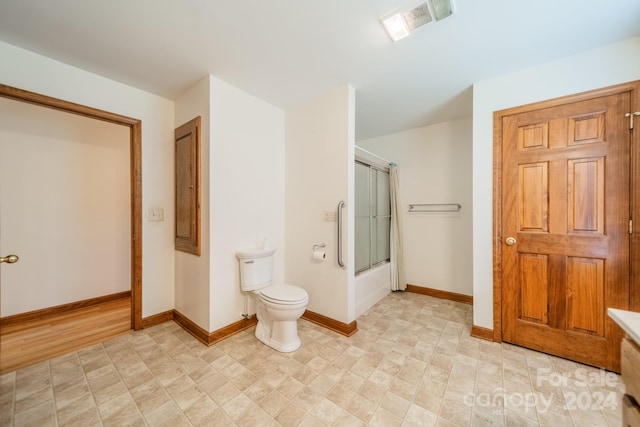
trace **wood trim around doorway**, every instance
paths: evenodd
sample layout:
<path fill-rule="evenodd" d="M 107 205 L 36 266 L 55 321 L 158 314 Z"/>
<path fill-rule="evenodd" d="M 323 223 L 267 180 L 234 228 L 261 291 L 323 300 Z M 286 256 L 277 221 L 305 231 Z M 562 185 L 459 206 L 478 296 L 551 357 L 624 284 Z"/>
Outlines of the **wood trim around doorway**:
<path fill-rule="evenodd" d="M 632 111 L 640 111 L 640 80 L 571 95 L 511 108 L 494 112 L 493 129 L 493 341 L 502 342 L 502 244 L 503 238 L 501 234 L 502 220 L 502 123 L 504 117 L 533 110 L 553 107 L 565 104 L 623 93 L 631 92 Z M 636 224 L 630 240 L 630 309 L 634 311 L 640 311 L 640 278 L 637 273 L 640 272 L 640 233 L 635 230 L 640 230 L 640 197 L 636 195 L 640 189 L 640 120 L 636 120 L 636 125 L 631 137 L 632 141 L 631 160 L 631 192 L 632 196 L 630 217 L 635 220 Z M 483 334 L 489 336 L 486 330 Z"/>
<path fill-rule="evenodd" d="M 130 128 L 130 153 L 131 201 L 131 327 L 135 330 L 143 329 L 142 312 L 142 181 L 141 120 L 93 108 L 5 85 L 0 84 L 0 97 L 11 99 L 90 118 L 125 126 Z"/>

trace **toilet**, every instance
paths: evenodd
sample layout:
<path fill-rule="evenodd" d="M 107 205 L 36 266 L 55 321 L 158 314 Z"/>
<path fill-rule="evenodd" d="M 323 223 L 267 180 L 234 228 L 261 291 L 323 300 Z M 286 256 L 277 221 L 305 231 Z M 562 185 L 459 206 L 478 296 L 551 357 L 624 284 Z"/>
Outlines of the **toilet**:
<path fill-rule="evenodd" d="M 305 311 L 308 304 L 308 293 L 300 287 L 284 284 L 276 285 L 272 284 L 272 259 L 276 249 L 263 249 L 259 248 L 240 251 L 236 255 L 240 263 L 240 283 L 242 292 L 251 292 L 256 298 L 256 311 L 258 322 L 254 335 L 265 344 L 280 352 L 291 352 L 297 350 L 301 344 L 297 331 L 297 321 Z"/>

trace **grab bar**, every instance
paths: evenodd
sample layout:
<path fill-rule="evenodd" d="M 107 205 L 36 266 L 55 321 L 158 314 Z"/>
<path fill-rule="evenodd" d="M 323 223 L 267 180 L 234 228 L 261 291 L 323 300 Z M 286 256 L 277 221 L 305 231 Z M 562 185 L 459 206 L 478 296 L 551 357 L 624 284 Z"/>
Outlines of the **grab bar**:
<path fill-rule="evenodd" d="M 337 210 L 337 260 L 338 264 L 341 268 L 345 267 L 342 257 L 342 227 L 343 217 L 342 213 L 345 205 L 345 202 L 341 200 L 338 205 Z"/>

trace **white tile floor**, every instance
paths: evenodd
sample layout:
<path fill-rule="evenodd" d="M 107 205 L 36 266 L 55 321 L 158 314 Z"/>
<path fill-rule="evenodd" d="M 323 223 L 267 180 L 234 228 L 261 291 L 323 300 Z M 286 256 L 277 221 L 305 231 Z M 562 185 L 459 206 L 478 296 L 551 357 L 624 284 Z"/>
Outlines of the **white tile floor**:
<path fill-rule="evenodd" d="M 623 385 L 617 375 L 507 344 L 497 344 L 470 337 L 471 306 L 410 293 L 392 293 L 358 319 L 359 332 L 349 339 L 300 319 L 299 332 L 304 345 L 298 351 L 284 355 L 265 346 L 253 337 L 253 328 L 207 348 L 171 321 L 0 376 L 0 426 L 120 426 L 124 425 L 177 426 L 299 426 L 415 426 L 620 426 Z"/>

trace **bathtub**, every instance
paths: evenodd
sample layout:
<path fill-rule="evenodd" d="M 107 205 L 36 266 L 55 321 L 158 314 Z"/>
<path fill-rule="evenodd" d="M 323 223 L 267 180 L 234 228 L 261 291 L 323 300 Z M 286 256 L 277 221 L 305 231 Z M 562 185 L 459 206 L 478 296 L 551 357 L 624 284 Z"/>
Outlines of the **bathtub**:
<path fill-rule="evenodd" d="M 390 293 L 390 264 L 388 262 L 372 268 L 361 273 L 355 277 L 355 312 L 356 318 L 361 315 Z"/>

